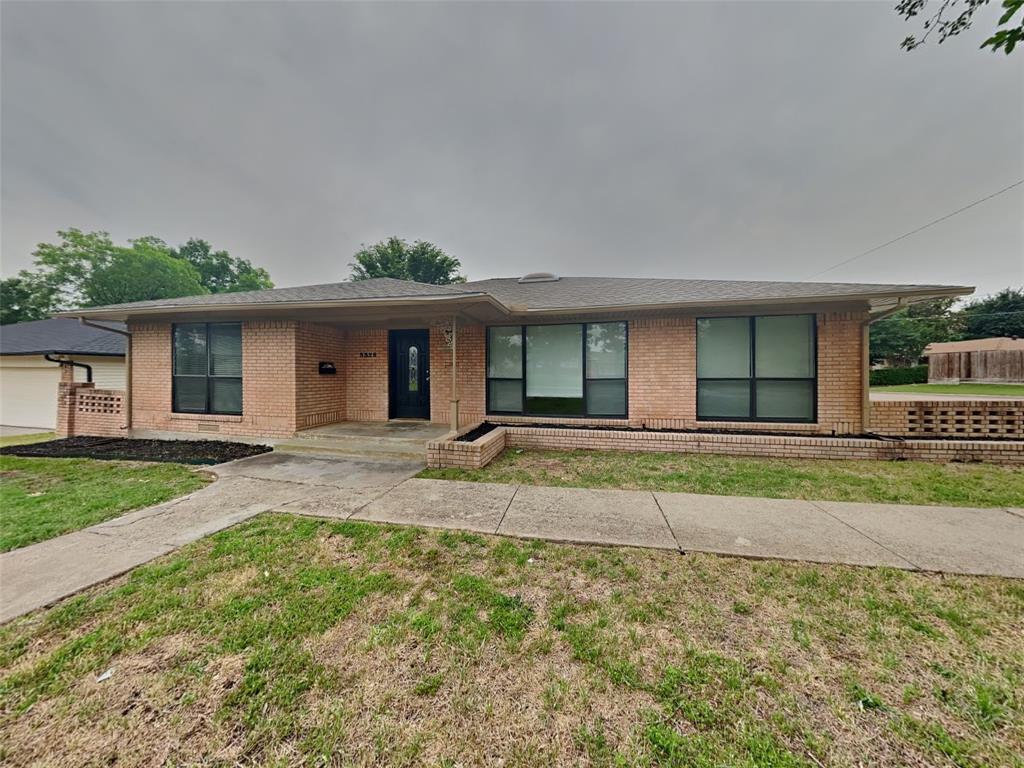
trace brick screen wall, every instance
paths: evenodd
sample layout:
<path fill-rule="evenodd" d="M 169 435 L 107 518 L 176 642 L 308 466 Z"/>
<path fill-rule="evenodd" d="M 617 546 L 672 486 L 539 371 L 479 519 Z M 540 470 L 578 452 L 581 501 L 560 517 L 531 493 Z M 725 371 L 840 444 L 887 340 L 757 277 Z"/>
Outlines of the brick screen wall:
<path fill-rule="evenodd" d="M 96 389 L 93 383 L 75 382 L 62 380 L 58 385 L 58 400 L 56 433 L 59 438 L 75 436 L 119 437 L 126 436 L 125 428 L 124 390 Z"/>
<path fill-rule="evenodd" d="M 871 410 L 871 431 L 885 435 L 904 437 L 953 437 L 983 439 L 1024 440 L 1024 400 L 940 400 L 932 401 L 918 400 L 896 401 L 872 401 Z"/>

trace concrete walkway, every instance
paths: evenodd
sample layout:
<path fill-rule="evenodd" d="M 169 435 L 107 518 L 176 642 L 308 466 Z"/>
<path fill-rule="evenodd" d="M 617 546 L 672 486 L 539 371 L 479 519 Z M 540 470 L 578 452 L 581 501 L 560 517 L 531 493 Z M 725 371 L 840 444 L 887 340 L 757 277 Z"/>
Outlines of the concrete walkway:
<path fill-rule="evenodd" d="M 768 499 L 674 493 L 521 486 L 412 478 L 348 516 L 353 519 L 458 529 L 556 541 L 624 545 L 765 558 L 771 558 L 1024 578 L 1024 509 L 985 509 Z"/>
<path fill-rule="evenodd" d="M 1024 578 L 1024 509 L 981 509 L 781 500 L 672 493 L 524 486 L 412 478 L 423 463 L 361 460 L 268 453 L 212 468 L 221 479 L 198 492 L 0 556 L 0 623 L 117 575 L 190 542 L 272 509 L 319 517 L 417 525 L 558 541 L 632 546 L 696 552 Z"/>
<path fill-rule="evenodd" d="M 0 622 L 6 621 L 125 572 L 198 539 L 272 509 L 283 509 L 296 500 L 328 497 L 337 502 L 350 497 L 356 509 L 422 469 L 422 462 L 385 462 L 298 457 L 270 453 L 210 468 L 221 479 L 197 492 L 74 532 L 0 555 Z"/>

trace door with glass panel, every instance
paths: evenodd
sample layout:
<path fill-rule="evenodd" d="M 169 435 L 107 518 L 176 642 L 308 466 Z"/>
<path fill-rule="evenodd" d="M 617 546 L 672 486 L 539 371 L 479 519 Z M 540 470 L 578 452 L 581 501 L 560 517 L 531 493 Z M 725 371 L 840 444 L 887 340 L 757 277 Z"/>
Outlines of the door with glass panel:
<path fill-rule="evenodd" d="M 414 330 L 395 330 L 389 332 L 389 377 L 390 381 L 389 414 L 390 418 L 430 418 L 429 382 L 429 339 L 427 330 L 416 329 Z"/>

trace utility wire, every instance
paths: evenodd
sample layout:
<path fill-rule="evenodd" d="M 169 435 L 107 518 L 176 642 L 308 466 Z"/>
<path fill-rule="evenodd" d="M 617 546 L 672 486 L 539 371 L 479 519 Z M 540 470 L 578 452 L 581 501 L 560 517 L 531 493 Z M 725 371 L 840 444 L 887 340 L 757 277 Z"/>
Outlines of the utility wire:
<path fill-rule="evenodd" d="M 875 247 L 839 262 L 804 279 L 809 280 L 850 263 L 855 260 L 871 254 L 924 230 L 1002 194 L 1014 188 L 1024 184 L 1024 178 L 1002 189 L 932 221 L 924 225 Z"/>

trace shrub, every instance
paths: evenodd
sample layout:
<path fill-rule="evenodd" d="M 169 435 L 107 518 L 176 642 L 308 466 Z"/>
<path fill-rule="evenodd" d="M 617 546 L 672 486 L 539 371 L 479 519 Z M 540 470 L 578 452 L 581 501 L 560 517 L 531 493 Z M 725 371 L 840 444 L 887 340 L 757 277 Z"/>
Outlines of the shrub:
<path fill-rule="evenodd" d="M 914 367 L 896 368 L 883 368 L 870 371 L 870 386 L 888 386 L 908 384 L 928 383 L 928 365 L 919 365 Z"/>

